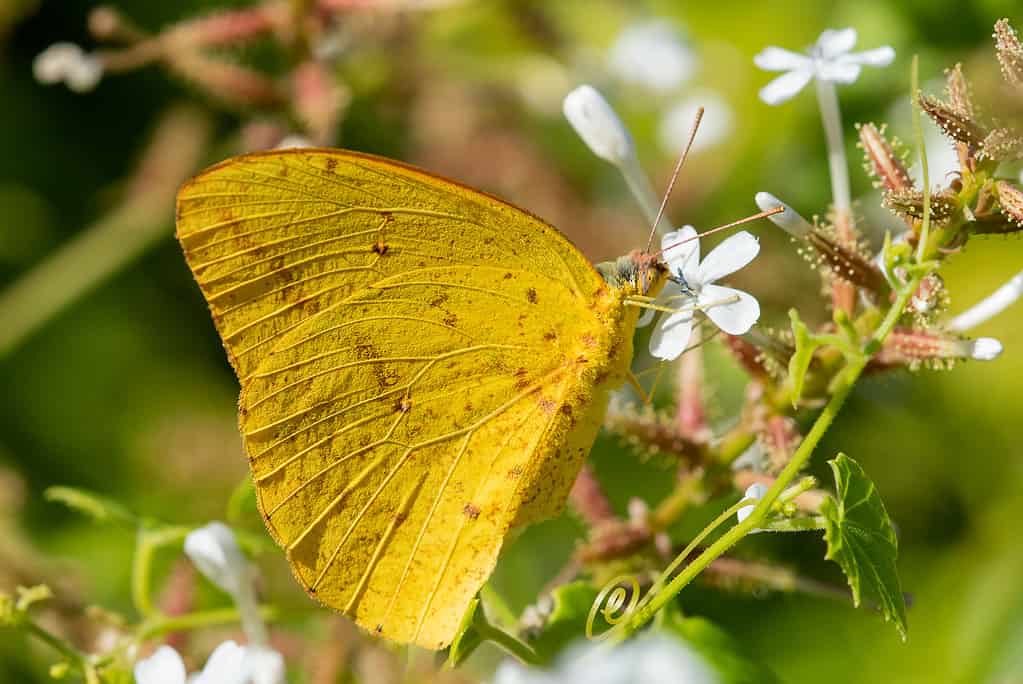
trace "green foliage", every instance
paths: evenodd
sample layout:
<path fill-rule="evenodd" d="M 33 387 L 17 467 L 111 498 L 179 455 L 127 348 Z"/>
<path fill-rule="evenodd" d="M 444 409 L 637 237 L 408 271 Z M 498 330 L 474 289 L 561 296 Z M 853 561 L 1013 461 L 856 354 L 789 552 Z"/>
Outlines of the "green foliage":
<path fill-rule="evenodd" d="M 558 587 L 552 592 L 553 608 L 545 623 L 542 631 L 531 639 L 530 643 L 543 662 L 548 662 L 571 642 L 580 639 L 585 632 L 588 616 L 599 591 L 590 582 L 576 581 Z"/>
<path fill-rule="evenodd" d="M 897 538 L 889 516 L 874 485 L 857 463 L 843 454 L 839 454 L 830 464 L 836 480 L 837 498 L 828 497 L 820 507 L 826 522 L 825 537 L 828 547 L 826 558 L 838 562 L 847 577 L 855 605 L 859 606 L 864 591 L 877 599 L 886 621 L 891 619 L 904 641 L 907 637 L 906 607 L 897 571 Z"/>
<path fill-rule="evenodd" d="M 665 617 L 656 624 L 660 631 L 678 636 L 696 651 L 714 668 L 720 679 L 721 684 L 775 684 L 779 681 L 776 675 L 762 664 L 757 662 L 748 655 L 743 648 L 728 632 L 704 617 L 686 617 L 674 607 L 670 607 L 663 612 Z"/>
<path fill-rule="evenodd" d="M 89 491 L 78 488 L 63 486 L 54 486 L 45 490 L 44 497 L 49 501 L 63 504 L 72 510 L 91 518 L 97 522 L 118 524 L 128 526 L 135 526 L 140 522 L 139 518 L 118 502 Z"/>

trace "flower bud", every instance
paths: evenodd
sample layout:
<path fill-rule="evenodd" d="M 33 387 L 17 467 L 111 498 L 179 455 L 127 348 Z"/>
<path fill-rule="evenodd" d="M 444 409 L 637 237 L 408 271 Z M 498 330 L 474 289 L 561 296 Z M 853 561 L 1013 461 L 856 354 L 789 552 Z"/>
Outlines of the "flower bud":
<path fill-rule="evenodd" d="M 870 168 L 871 173 L 880 183 L 887 192 L 913 190 L 913 183 L 902 161 L 882 132 L 873 124 L 866 124 L 858 127 L 860 139 L 860 144 Z"/>
<path fill-rule="evenodd" d="M 1006 181 L 999 181 L 994 185 L 997 191 L 1001 213 L 1010 221 L 1023 228 L 1023 192 L 1017 187 Z"/>
<path fill-rule="evenodd" d="M 750 499 L 758 502 L 766 495 L 768 488 L 764 483 L 757 482 L 750 485 L 746 490 L 744 494 L 744 499 Z M 739 523 L 744 522 L 753 512 L 756 506 L 755 503 L 738 508 L 736 515 Z"/>
<path fill-rule="evenodd" d="M 966 359 L 989 361 L 998 357 L 1003 349 L 1001 343 L 993 338 L 962 339 L 953 335 L 939 334 L 925 330 L 897 329 L 886 338 L 883 348 L 877 355 L 875 361 L 888 365 L 905 365 L 913 367 L 922 364 L 944 367 L 951 361 Z"/>
<path fill-rule="evenodd" d="M 1005 80 L 1012 85 L 1017 86 L 1023 85 L 1023 48 L 1015 31 L 1006 19 L 1001 19 L 994 25 L 994 35 L 997 56 L 1000 63 Z"/>
<path fill-rule="evenodd" d="M 985 157 L 997 161 L 1013 161 L 1023 158 L 1023 138 L 1013 130 L 1006 128 L 999 128 L 992 131 L 986 136 L 981 144 L 981 151 Z"/>
<path fill-rule="evenodd" d="M 811 231 L 808 235 L 807 239 L 821 257 L 823 261 L 835 276 L 843 280 L 876 293 L 883 292 L 886 288 L 885 278 L 877 266 L 857 251 L 847 246 L 839 244 L 819 231 Z"/>
<path fill-rule="evenodd" d="M 922 219 L 924 211 L 924 197 L 922 192 L 914 189 L 888 192 L 883 196 L 883 204 L 904 217 L 916 219 Z M 930 198 L 930 212 L 931 220 L 940 223 L 947 221 L 959 207 L 956 195 L 944 194 L 932 194 Z"/>
<path fill-rule="evenodd" d="M 242 553 L 232 530 L 221 522 L 213 522 L 188 534 L 185 540 L 184 549 L 194 565 L 213 583 L 233 596 L 239 593 L 240 589 L 249 582 L 248 562 Z"/>
<path fill-rule="evenodd" d="M 968 83 L 965 78 L 962 71 L 961 64 L 957 64 L 946 72 L 946 90 L 952 108 L 961 116 L 968 118 L 974 117 L 974 111 Z"/>
<path fill-rule="evenodd" d="M 935 98 L 921 95 L 919 99 L 920 106 L 924 111 L 948 137 L 956 141 L 970 145 L 980 145 L 988 133 L 970 117 L 961 115 L 954 108 Z"/>
<path fill-rule="evenodd" d="M 588 85 L 581 85 L 569 93 L 563 101 L 563 111 L 565 116 L 580 137 L 597 156 L 616 165 L 621 165 L 633 157 L 635 153 L 631 136 L 613 109 L 599 91 Z"/>
<path fill-rule="evenodd" d="M 812 225 L 788 205 L 769 193 L 765 192 L 758 192 L 755 196 L 755 201 L 760 210 L 765 212 L 781 207 L 784 211 L 767 217 L 770 221 L 795 238 L 804 238 L 812 229 Z"/>

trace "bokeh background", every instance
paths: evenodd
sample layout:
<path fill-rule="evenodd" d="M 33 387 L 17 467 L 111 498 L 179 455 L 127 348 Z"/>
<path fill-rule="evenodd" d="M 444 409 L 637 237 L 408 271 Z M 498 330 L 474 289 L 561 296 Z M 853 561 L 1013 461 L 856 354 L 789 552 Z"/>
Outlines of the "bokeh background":
<path fill-rule="evenodd" d="M 201 299 L 174 240 L 170 201 L 156 200 L 126 216 L 117 213 L 146 183 L 133 176 L 154 131 L 172 130 L 167 158 L 198 149 L 190 172 L 240 150 L 255 121 L 278 122 L 273 113 L 226 107 L 156 66 L 105 78 L 92 93 L 78 94 L 33 79 L 32 58 L 56 40 L 93 45 L 85 26 L 93 2 L 82 0 L 0 0 L 0 297 L 63 246 L 84 238 L 83 258 L 48 268 L 32 286 L 40 306 L 70 294 L 67 306 L 10 342 L 3 336 L 29 326 L 34 307 L 4 308 L 0 379 L 0 590 L 45 580 L 55 587 L 69 615 L 94 602 L 131 613 L 128 585 L 133 537 L 83 520 L 42 499 L 43 488 L 62 483 L 93 489 L 154 517 L 190 525 L 223 516 L 226 501 L 246 470 L 235 427 L 236 385 Z M 646 227 L 614 169 L 589 154 L 560 114 L 561 97 L 580 81 L 598 84 L 629 124 L 655 187 L 664 188 L 679 144 L 661 129 L 673 108 L 708 105 L 706 139 L 686 167 L 669 208 L 672 221 L 707 227 L 753 212 L 753 193 L 769 189 L 808 216 L 825 210 L 830 188 L 816 102 L 809 90 L 781 107 L 767 107 L 755 95 L 770 76 L 754 68 L 751 57 L 767 44 L 801 50 L 824 28 L 854 26 L 863 49 L 890 43 L 899 56 L 889 69 L 867 69 L 856 85 L 840 88 L 854 188 L 867 236 L 876 241 L 889 221 L 860 165 L 852 123 L 876 120 L 909 140 L 909 62 L 918 53 L 925 88 L 938 91 L 943 68 L 962 60 L 969 76 L 992 79 L 991 26 L 1002 15 L 1023 24 L 1023 6 L 1009 0 L 882 0 L 715 2 L 575 0 L 491 0 L 407 13 L 362 11 L 350 15 L 350 42 L 336 69 L 349 99 L 336 131 L 337 145 L 404 159 L 505 197 L 556 224 L 596 261 L 641 245 Z M 912 603 L 908 644 L 869 610 L 796 594 L 730 593 L 695 585 L 683 594 L 683 609 L 718 622 L 785 682 L 1023 682 L 1023 444 L 1023 303 L 976 331 L 1000 339 L 1006 350 L 996 362 L 963 364 L 947 372 L 900 373 L 864 380 L 818 454 L 813 468 L 829 482 L 823 461 L 840 449 L 861 462 L 878 486 L 900 533 L 900 570 Z M 753 227 L 764 243 L 763 255 L 734 281 L 761 298 L 765 324 L 781 324 L 792 305 L 813 321 L 826 316 L 815 275 L 783 235 L 766 222 Z M 691 53 L 691 73 L 680 84 L 660 90 L 613 73 L 608 54 L 623 28 L 651 17 L 672 21 Z M 494 580 L 517 610 L 527 605 L 570 555 L 582 528 L 568 515 L 525 532 L 511 543 Z M 955 313 L 974 303 L 1023 267 L 1023 243 L 1013 238 L 975 239 L 943 270 Z M 595 468 L 622 512 L 633 495 L 654 502 L 666 493 L 665 465 L 639 458 L 613 439 L 601 439 L 594 453 Z M 842 582 L 814 535 L 775 536 L 746 543 L 745 554 L 778 557 L 821 581 Z M 234 2 L 122 0 L 112 4 L 148 31 Z M 48 653 L 6 635 L 0 641 L 0 682 L 44 682 Z M 720 351 L 709 349 L 716 416 L 725 421 L 740 401 L 742 378 Z M 272 593 L 282 605 L 304 605 L 275 549 L 260 558 Z M 271 72 L 287 63 L 280 51 L 259 43 L 238 52 Z M 89 242 L 87 234 L 120 221 L 120 239 Z M 81 285 L 109 265 L 111 273 L 92 288 Z"/>

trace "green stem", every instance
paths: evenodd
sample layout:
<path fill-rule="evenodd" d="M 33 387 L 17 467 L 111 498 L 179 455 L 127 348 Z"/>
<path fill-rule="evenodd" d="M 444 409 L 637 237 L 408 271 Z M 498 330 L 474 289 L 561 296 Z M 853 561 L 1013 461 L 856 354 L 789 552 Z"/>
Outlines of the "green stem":
<path fill-rule="evenodd" d="M 193 630 L 204 627 L 224 625 L 238 623 L 240 619 L 240 614 L 236 608 L 225 608 L 172 616 L 156 615 L 145 621 L 140 625 L 136 637 L 136 642 L 142 642 L 174 632 Z M 259 611 L 263 620 L 272 621 L 277 617 L 277 611 L 271 606 L 262 606 Z"/>
<path fill-rule="evenodd" d="M 774 504 L 806 465 L 816 447 L 837 416 L 870 358 L 894 328 L 910 298 L 917 289 L 926 269 L 918 266 L 910 280 L 901 288 L 895 302 L 863 351 L 854 350 L 848 357 L 847 365 L 836 378 L 830 399 L 789 462 L 746 520 L 734 526 L 708 547 L 667 584 L 663 590 L 647 595 L 652 597 L 648 602 L 639 606 L 609 639 L 612 643 L 625 639 L 645 624 L 702 571 L 754 529 L 762 527 Z"/>
<path fill-rule="evenodd" d="M 920 92 L 919 87 L 919 56 L 914 54 L 911 70 L 911 101 L 913 113 L 913 124 L 915 140 L 919 153 L 922 173 L 923 189 L 923 215 L 917 249 L 917 261 L 921 263 L 925 260 L 928 250 L 931 207 L 930 202 L 930 190 L 928 164 L 922 124 L 922 114 L 919 103 Z"/>
<path fill-rule="evenodd" d="M 532 648 L 508 633 L 486 622 L 477 622 L 475 626 L 482 638 L 493 642 L 526 664 L 537 666 L 541 664 L 541 660 Z"/>
<path fill-rule="evenodd" d="M 140 616 L 147 618 L 156 614 L 150 595 L 153 556 L 158 549 L 165 546 L 182 542 L 189 532 L 188 528 L 178 527 L 162 528 L 155 530 L 140 527 L 137 534 L 136 550 L 133 560 L 131 584 L 131 594 L 134 605 Z"/>
<path fill-rule="evenodd" d="M 49 632 L 35 623 L 30 619 L 24 621 L 23 626 L 26 631 L 58 652 L 66 659 L 76 667 L 83 670 L 87 664 L 85 655 L 65 641 Z"/>

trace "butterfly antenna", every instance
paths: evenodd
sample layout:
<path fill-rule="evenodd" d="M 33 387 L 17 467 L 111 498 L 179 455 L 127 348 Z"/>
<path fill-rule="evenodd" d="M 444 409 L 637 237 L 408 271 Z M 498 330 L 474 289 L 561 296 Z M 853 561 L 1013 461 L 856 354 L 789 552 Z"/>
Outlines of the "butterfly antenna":
<path fill-rule="evenodd" d="M 664 214 L 669 199 L 684 164 L 692 147 L 696 135 L 704 113 L 704 109 L 702 106 L 697 109 L 686 146 L 677 161 L 668 185 L 650 231 L 647 243 L 644 252 L 649 253 L 652 242 L 656 233 L 657 227 Z"/>
<path fill-rule="evenodd" d="M 693 240 L 697 240 L 705 236 L 729 229 L 747 223 L 774 215 L 785 211 L 784 207 L 775 207 L 775 208 L 752 215 L 746 217 L 708 230 L 688 238 L 681 240 L 658 251 L 652 255 L 656 256 L 661 254 L 665 251 L 686 243 Z"/>

